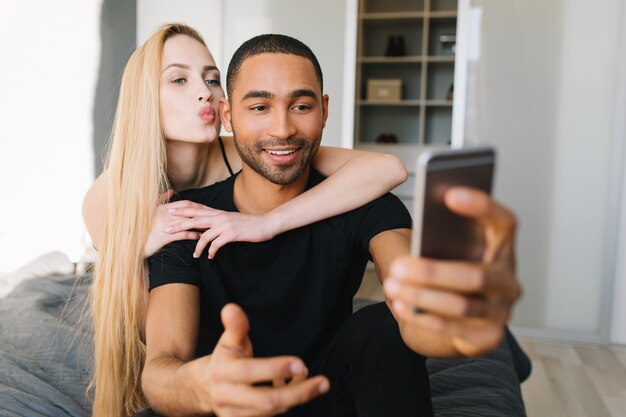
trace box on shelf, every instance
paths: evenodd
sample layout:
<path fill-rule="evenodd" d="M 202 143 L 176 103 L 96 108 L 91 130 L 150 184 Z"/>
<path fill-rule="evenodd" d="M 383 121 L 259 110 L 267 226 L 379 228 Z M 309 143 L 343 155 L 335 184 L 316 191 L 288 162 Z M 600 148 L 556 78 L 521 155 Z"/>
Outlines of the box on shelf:
<path fill-rule="evenodd" d="M 402 99 L 402 79 L 367 79 L 367 101 L 398 101 Z"/>

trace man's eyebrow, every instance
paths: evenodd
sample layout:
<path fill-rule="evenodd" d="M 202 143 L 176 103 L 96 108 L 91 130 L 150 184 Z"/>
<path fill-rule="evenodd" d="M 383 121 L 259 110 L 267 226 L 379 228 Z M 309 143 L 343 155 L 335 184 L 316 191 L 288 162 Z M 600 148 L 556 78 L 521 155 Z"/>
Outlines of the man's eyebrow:
<path fill-rule="evenodd" d="M 264 90 L 252 90 L 247 93 L 246 93 L 242 99 L 243 100 L 245 100 L 253 98 L 257 98 L 270 99 L 274 98 L 274 94 L 268 91 Z"/>
<path fill-rule="evenodd" d="M 173 63 L 168 65 L 163 69 L 162 73 L 166 71 L 168 69 L 172 67 L 180 68 L 186 70 L 190 70 L 190 66 L 185 64 L 177 63 Z M 203 68 L 203 72 L 205 72 L 213 70 L 218 70 L 218 68 L 214 65 L 205 65 Z"/>
<path fill-rule="evenodd" d="M 296 99 L 302 97 L 310 97 L 316 99 L 317 97 L 316 93 L 313 90 L 309 89 L 298 89 L 293 91 L 289 94 L 291 99 Z"/>

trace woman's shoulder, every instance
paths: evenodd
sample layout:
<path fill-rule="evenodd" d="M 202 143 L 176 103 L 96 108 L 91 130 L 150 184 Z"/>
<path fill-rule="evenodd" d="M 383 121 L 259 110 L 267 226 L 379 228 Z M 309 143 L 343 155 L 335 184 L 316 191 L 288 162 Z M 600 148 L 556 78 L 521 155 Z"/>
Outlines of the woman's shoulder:
<path fill-rule="evenodd" d="M 237 172 L 241 169 L 242 165 L 241 159 L 238 153 L 233 136 L 221 136 L 222 141 L 224 145 L 224 150 L 229 163 L 233 171 L 233 172 Z"/>

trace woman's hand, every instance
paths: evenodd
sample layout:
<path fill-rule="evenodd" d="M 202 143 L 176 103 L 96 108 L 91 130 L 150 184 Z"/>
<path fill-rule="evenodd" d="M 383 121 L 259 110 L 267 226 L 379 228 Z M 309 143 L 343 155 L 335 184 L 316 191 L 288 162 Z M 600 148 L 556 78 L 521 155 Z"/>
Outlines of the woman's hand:
<path fill-rule="evenodd" d="M 170 190 L 160 196 L 160 201 L 163 203 L 158 206 L 153 222 L 153 226 L 144 248 L 144 256 L 147 258 L 151 256 L 164 246 L 172 242 L 182 240 L 195 240 L 201 238 L 201 232 L 197 231 L 194 227 L 182 228 L 177 228 L 177 232 L 172 232 L 174 226 L 178 224 L 181 220 L 181 215 L 173 216 L 170 211 L 182 208 L 204 209 L 204 213 L 212 212 L 220 212 L 219 210 L 215 210 L 200 204 L 185 200 L 168 203 L 167 202 L 174 193 Z"/>
<path fill-rule="evenodd" d="M 203 230 L 194 252 L 194 257 L 198 258 L 208 245 L 208 258 L 212 259 L 220 248 L 228 243 L 240 241 L 251 242 L 263 242 L 271 239 L 277 234 L 278 225 L 274 223 L 269 215 L 255 215 L 223 211 L 214 209 L 194 203 L 185 202 L 189 204 L 172 207 L 169 211 L 170 215 L 178 217 L 179 221 L 166 230 L 169 234 L 176 235 L 191 230 Z"/>

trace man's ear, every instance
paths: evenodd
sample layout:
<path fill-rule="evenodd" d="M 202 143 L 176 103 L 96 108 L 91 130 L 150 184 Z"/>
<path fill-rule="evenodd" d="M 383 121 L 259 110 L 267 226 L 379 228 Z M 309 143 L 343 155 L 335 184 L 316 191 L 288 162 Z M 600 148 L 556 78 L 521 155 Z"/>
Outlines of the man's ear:
<path fill-rule="evenodd" d="M 328 114 L 329 97 L 326 93 L 322 98 L 322 108 L 323 112 L 322 125 L 323 129 L 326 125 Z"/>
<path fill-rule="evenodd" d="M 227 132 L 232 133 L 231 115 L 230 104 L 227 99 L 222 97 L 219 104 L 220 110 L 220 116 L 221 122 L 224 128 Z"/>

